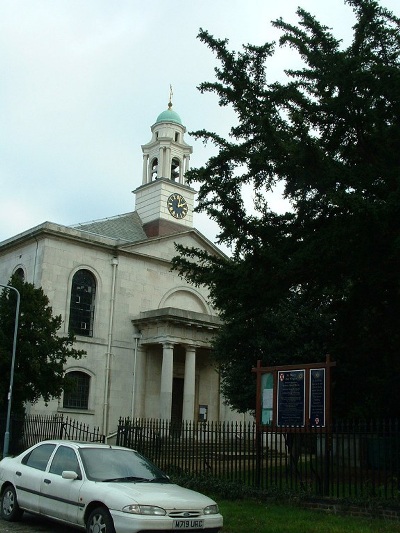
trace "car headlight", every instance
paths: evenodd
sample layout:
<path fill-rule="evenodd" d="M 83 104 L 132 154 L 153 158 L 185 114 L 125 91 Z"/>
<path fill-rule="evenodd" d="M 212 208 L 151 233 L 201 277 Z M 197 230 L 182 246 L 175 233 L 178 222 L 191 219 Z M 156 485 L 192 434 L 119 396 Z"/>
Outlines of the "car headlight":
<path fill-rule="evenodd" d="M 219 513 L 219 509 L 217 504 L 212 504 L 214 505 L 210 505 L 203 509 L 205 510 L 203 511 L 205 515 L 217 514 Z"/>
<path fill-rule="evenodd" d="M 122 511 L 128 513 L 144 515 L 161 516 L 166 515 L 166 511 L 160 507 L 149 505 L 131 504 L 123 507 Z"/>

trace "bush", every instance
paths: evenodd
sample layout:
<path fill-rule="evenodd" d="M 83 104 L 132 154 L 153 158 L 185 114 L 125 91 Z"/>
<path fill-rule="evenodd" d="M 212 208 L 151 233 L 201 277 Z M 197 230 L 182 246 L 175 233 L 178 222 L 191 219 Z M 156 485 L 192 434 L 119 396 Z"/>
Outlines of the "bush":
<path fill-rule="evenodd" d="M 302 497 L 297 493 L 287 490 L 281 490 L 276 487 L 271 487 L 267 490 L 263 490 L 256 487 L 249 486 L 239 481 L 235 481 L 217 478 L 206 474 L 192 475 L 174 472 L 176 473 L 171 473 L 170 477 L 173 482 L 190 489 L 207 494 L 213 497 L 223 499 L 232 500 L 253 499 L 258 500 L 273 499 L 277 501 L 285 500 L 284 502 L 298 500 Z"/>

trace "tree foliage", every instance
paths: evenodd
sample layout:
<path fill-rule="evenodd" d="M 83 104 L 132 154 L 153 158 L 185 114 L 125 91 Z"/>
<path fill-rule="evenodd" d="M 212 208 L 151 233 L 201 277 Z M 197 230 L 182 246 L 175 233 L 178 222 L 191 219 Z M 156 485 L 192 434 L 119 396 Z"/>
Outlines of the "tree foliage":
<path fill-rule="evenodd" d="M 219 150 L 205 165 L 189 172 L 189 183 L 200 183 L 197 210 L 205 212 L 220 225 L 219 242 L 231 246 L 232 257 L 220 258 L 194 248 L 178 247 L 179 256 L 174 258 L 174 267 L 189 281 L 209 287 L 212 300 L 225 322 L 215 342 L 215 359 L 221 371 L 223 388 L 228 404 L 241 411 L 254 407 L 254 384 L 250 370 L 260 358 L 265 365 L 323 361 L 327 352 L 336 360 L 334 406 L 339 414 L 400 414 L 400 289 L 399 284 L 400 216 L 400 20 L 373 0 L 346 0 L 356 18 L 351 42 L 347 47 L 313 16 L 301 8 L 297 9 L 298 23 L 293 25 L 278 19 L 272 24 L 281 31 L 280 46 L 289 46 L 303 61 L 298 69 L 286 70 L 286 81 L 268 81 L 268 61 L 276 51 L 274 42 L 259 46 L 245 45 L 240 52 L 230 52 L 227 40 L 218 39 L 201 29 L 198 37 L 213 51 L 221 65 L 215 69 L 216 81 L 202 83 L 199 90 L 217 94 L 220 105 L 233 107 L 238 119 L 228 139 L 204 130 L 193 133 L 196 137 L 213 143 Z M 280 183 L 292 208 L 284 214 L 273 211 L 269 194 Z M 249 209 L 245 191 L 251 189 L 253 206 Z"/>
<path fill-rule="evenodd" d="M 86 352 L 73 348 L 74 338 L 71 334 L 64 338 L 57 334 L 62 322 L 61 315 L 53 316 L 49 301 L 41 288 L 35 288 L 32 284 L 24 282 L 17 276 L 13 276 L 8 284 L 20 292 L 20 308 L 17 335 L 13 390 L 12 405 L 14 411 L 20 411 L 23 407 L 24 402 L 35 402 L 41 397 L 46 401 L 61 396 L 64 384 L 64 365 L 69 357 L 80 359 Z M 6 410 L 9 389 L 16 307 L 16 294 L 14 290 L 4 289 L 0 297 L 0 410 Z"/>

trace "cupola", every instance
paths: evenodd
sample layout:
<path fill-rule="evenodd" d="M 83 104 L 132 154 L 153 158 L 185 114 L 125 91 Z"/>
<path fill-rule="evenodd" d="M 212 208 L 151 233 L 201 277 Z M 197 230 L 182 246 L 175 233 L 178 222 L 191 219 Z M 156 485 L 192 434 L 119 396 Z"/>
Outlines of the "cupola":
<path fill-rule="evenodd" d="M 185 142 L 184 137 L 186 130 L 178 113 L 172 109 L 172 90 L 167 109 L 158 115 L 155 123 L 151 127 L 152 137 L 149 143 L 142 145 L 143 158 L 142 185 L 134 191 L 136 198 L 136 209 L 143 222 L 146 233 L 151 236 L 182 231 L 182 226 L 193 227 L 193 208 L 195 191 L 187 185 L 185 175 L 189 168 L 190 158 L 192 147 Z"/>

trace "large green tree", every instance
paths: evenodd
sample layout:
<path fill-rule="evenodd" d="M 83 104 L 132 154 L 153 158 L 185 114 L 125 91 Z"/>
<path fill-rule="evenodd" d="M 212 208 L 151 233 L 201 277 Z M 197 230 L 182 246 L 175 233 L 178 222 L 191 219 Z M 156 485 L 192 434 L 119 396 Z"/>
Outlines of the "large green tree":
<path fill-rule="evenodd" d="M 217 153 L 205 165 L 190 172 L 189 183 L 200 183 L 198 210 L 206 213 L 220 225 L 219 242 L 231 246 L 232 257 L 220 259 L 195 248 L 179 247 L 173 266 L 189 281 L 209 287 L 212 299 L 225 322 L 215 342 L 215 358 L 221 372 L 223 390 L 230 406 L 242 411 L 254 407 L 254 382 L 251 369 L 259 358 L 265 365 L 323 361 L 328 352 L 337 363 L 334 378 L 334 409 L 337 414 L 400 415 L 400 109 L 400 20 L 374 0 L 346 0 L 355 16 L 351 42 L 347 47 L 311 14 L 298 8 L 298 24 L 287 24 L 281 18 L 272 24 L 281 31 L 279 46 L 289 46 L 302 61 L 298 69 L 286 71 L 286 81 L 268 80 L 268 60 L 275 52 L 276 43 L 259 46 L 245 45 L 240 52 L 229 51 L 227 40 L 221 40 L 200 29 L 199 38 L 215 53 L 220 65 L 215 70 L 217 80 L 201 84 L 200 91 L 218 94 L 220 105 L 234 108 L 238 125 L 232 126 L 229 139 L 205 130 L 194 133 L 196 137 L 216 145 Z M 292 209 L 282 215 L 272 209 L 269 193 L 281 184 Z M 248 190 L 252 192 L 253 206 L 248 209 Z"/>
<path fill-rule="evenodd" d="M 86 352 L 73 348 L 74 338 L 71 334 L 67 336 L 57 335 L 62 323 L 62 316 L 53 316 L 49 301 L 43 290 L 23 281 L 17 276 L 13 276 L 8 284 L 20 292 L 20 309 L 17 336 L 14 379 L 12 402 L 13 411 L 17 412 L 22 410 L 24 402 L 35 402 L 41 397 L 46 401 L 55 398 L 60 397 L 65 383 L 64 366 L 68 358 L 80 359 Z M 8 289 L 4 289 L 0 297 L 0 412 L 6 410 L 10 379 L 16 307 L 16 291 Z"/>

